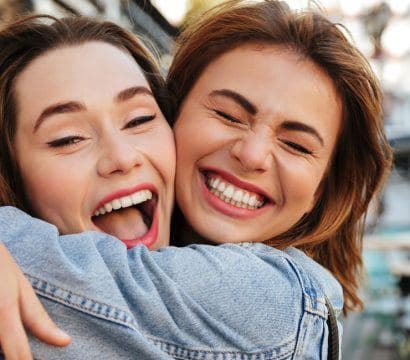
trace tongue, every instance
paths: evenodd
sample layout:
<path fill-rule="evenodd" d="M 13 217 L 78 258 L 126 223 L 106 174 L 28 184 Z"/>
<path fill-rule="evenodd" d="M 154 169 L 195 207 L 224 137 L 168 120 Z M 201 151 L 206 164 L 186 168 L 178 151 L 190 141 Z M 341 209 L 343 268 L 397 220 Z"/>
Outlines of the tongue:
<path fill-rule="evenodd" d="M 130 208 L 120 209 L 104 215 L 101 215 L 93 219 L 94 223 L 103 231 L 120 239 L 127 240 L 131 240 L 139 238 L 146 234 L 148 230 L 141 213 L 137 208 L 129 207 Z"/>

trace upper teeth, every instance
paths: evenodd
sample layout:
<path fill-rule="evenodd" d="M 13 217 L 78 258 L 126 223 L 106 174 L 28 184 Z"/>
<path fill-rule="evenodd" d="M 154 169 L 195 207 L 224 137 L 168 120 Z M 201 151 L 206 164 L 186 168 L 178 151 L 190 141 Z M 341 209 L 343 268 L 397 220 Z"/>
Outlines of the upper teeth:
<path fill-rule="evenodd" d="M 247 191 L 237 187 L 230 183 L 223 180 L 219 177 L 214 176 L 210 176 L 207 180 L 207 184 L 210 189 L 212 193 L 222 200 L 235 206 L 243 208 L 254 209 L 262 207 L 264 203 L 263 198 L 258 194 Z"/>
<path fill-rule="evenodd" d="M 146 201 L 152 199 L 152 192 L 149 190 L 141 190 L 130 195 L 118 198 L 106 203 L 94 212 L 94 216 L 104 215 L 105 213 L 109 213 L 113 210 L 117 210 L 121 208 L 125 208 L 133 206 Z"/>

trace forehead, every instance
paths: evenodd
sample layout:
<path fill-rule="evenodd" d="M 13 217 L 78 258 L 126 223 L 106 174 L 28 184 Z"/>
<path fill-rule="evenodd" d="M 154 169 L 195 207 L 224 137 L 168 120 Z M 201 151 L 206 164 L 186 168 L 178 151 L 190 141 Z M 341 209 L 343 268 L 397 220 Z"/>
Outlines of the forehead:
<path fill-rule="evenodd" d="M 321 96 L 332 97 L 338 101 L 338 96 L 332 79 L 318 66 L 312 60 L 303 57 L 297 53 L 281 46 L 274 45 L 252 44 L 242 46 L 238 47 L 223 54 L 209 64 L 202 73 L 197 82 L 203 85 L 216 86 L 224 83 L 231 86 L 244 87 L 254 83 L 265 92 L 269 89 L 276 90 L 277 87 L 287 84 L 286 88 L 294 95 L 306 90 L 307 87 L 309 91 Z"/>
<path fill-rule="evenodd" d="M 52 102 L 68 100 L 80 100 L 84 101 L 105 97 L 111 97 L 128 86 L 149 86 L 140 68 L 130 54 L 112 45 L 102 42 L 88 42 L 80 45 L 57 48 L 45 53 L 32 61 L 17 77 L 14 84 L 19 109 L 25 108 L 25 99 L 30 99 L 31 111 L 38 111 Z"/>

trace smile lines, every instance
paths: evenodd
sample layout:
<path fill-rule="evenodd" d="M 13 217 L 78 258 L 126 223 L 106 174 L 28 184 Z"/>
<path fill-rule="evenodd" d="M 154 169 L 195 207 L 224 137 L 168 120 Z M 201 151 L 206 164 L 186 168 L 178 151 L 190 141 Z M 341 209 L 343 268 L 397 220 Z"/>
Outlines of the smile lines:
<path fill-rule="evenodd" d="M 104 214 L 112 212 L 113 210 L 117 210 L 121 208 L 125 208 L 133 206 L 144 202 L 152 199 L 152 192 L 149 190 L 140 190 L 130 195 L 121 197 L 110 201 L 105 204 L 95 211 L 94 216 L 104 215 Z"/>
<path fill-rule="evenodd" d="M 261 195 L 254 193 L 246 191 L 233 185 L 217 176 L 213 176 L 209 175 L 206 180 L 206 184 L 210 192 L 226 203 L 233 205 L 237 207 L 251 210 L 255 210 L 260 208 L 264 205 L 264 201 Z"/>

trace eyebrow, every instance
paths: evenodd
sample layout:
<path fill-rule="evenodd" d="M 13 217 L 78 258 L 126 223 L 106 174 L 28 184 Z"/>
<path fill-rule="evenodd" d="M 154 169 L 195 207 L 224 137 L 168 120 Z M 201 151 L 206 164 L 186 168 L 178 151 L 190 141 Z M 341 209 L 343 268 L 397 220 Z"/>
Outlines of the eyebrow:
<path fill-rule="evenodd" d="M 34 126 L 33 133 L 35 133 L 44 121 L 51 116 L 60 114 L 69 113 L 79 112 L 87 110 L 86 106 L 84 103 L 76 101 L 69 101 L 67 102 L 59 103 L 51 105 L 45 108 L 40 115 L 36 121 Z M 137 95 L 146 95 L 154 97 L 150 89 L 146 87 L 142 86 L 134 86 L 121 91 L 114 97 L 114 102 L 118 103 L 126 101 Z"/>
<path fill-rule="evenodd" d="M 34 126 L 33 133 L 37 131 L 41 124 L 48 118 L 54 115 L 59 114 L 78 112 L 87 110 L 85 104 L 80 102 L 74 101 L 68 101 L 70 102 L 60 103 L 54 104 L 49 106 L 44 109 L 36 121 Z"/>
<path fill-rule="evenodd" d="M 216 96 L 220 96 L 229 98 L 235 102 L 239 105 L 246 111 L 252 115 L 256 115 L 258 111 L 257 107 L 251 102 L 242 95 L 232 90 L 226 89 L 221 89 L 217 90 L 214 90 L 208 95 L 212 97 Z"/>
<path fill-rule="evenodd" d="M 119 102 L 123 102 L 128 100 L 137 95 L 147 95 L 153 97 L 155 97 L 154 96 L 150 89 L 144 86 L 134 86 L 121 91 L 115 96 L 114 101 L 118 103 Z"/>
<path fill-rule="evenodd" d="M 296 121 L 286 121 L 281 124 L 282 128 L 286 130 L 297 131 L 305 132 L 310 134 L 314 136 L 319 141 L 322 146 L 324 145 L 324 141 L 322 137 L 316 129 L 310 126 L 300 122 Z"/>

